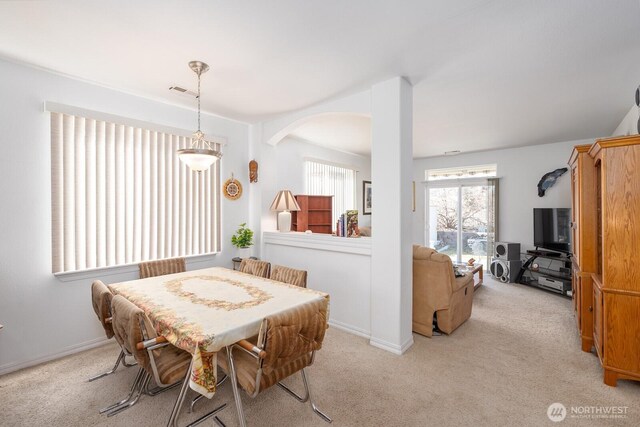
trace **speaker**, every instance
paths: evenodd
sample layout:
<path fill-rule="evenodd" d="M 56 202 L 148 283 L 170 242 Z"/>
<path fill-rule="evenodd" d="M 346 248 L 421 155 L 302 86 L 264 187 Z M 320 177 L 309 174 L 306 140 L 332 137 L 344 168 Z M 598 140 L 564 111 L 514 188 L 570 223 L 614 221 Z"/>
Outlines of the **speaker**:
<path fill-rule="evenodd" d="M 494 258 L 511 261 L 514 260 L 520 260 L 520 243 L 499 242 L 495 242 L 494 249 Z"/>
<path fill-rule="evenodd" d="M 522 266 L 522 260 L 513 260 L 509 261 L 498 258 L 494 258 L 490 265 L 490 273 L 497 279 L 505 283 L 511 283 L 515 282 L 515 280 Z"/>

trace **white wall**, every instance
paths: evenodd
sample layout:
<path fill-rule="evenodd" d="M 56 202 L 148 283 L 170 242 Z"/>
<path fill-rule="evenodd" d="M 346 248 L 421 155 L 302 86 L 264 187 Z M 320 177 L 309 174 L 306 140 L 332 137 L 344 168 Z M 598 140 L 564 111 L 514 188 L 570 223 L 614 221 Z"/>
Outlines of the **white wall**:
<path fill-rule="evenodd" d="M 264 244 L 264 257 L 274 264 L 284 265 L 308 271 L 307 287 L 330 294 L 330 314 L 329 323 L 343 330 L 368 338 L 371 333 L 371 238 L 365 237 L 356 239 L 338 238 L 323 234 L 316 234 L 267 232 L 263 234 Z"/>
<path fill-rule="evenodd" d="M 547 190 L 544 197 L 537 197 L 537 183 L 544 174 L 558 168 L 566 167 L 574 145 L 591 143 L 595 140 L 580 140 L 509 149 L 495 150 L 457 155 L 414 159 L 414 178 L 416 182 L 416 211 L 413 215 L 413 239 L 415 243 L 425 244 L 425 191 L 423 183 L 426 169 L 468 166 L 472 165 L 497 164 L 497 174 L 500 178 L 499 203 L 499 239 L 505 241 L 519 242 L 525 247 L 533 247 L 533 208 L 558 207 L 571 207 L 570 176 L 568 172 L 561 176 L 553 187 Z"/>
<path fill-rule="evenodd" d="M 612 136 L 621 136 L 638 134 L 638 121 L 640 117 L 639 111 L 638 107 L 634 105 L 625 116 L 613 133 Z"/>
<path fill-rule="evenodd" d="M 295 194 L 304 194 L 304 160 L 309 158 L 355 168 L 358 172 L 356 178 L 356 208 L 359 212 L 359 225 L 370 226 L 370 215 L 362 215 L 363 208 L 362 203 L 362 180 L 371 180 L 371 160 L 370 156 L 359 155 L 335 150 L 297 140 L 293 138 L 285 138 L 275 148 L 275 156 L 278 173 L 277 186 L 282 189 L 288 188 Z"/>
<path fill-rule="evenodd" d="M 358 170 L 356 188 L 356 208 L 359 212 L 359 226 L 370 226 L 371 215 L 362 215 L 362 180 L 371 180 L 371 157 L 348 153 L 330 149 L 291 138 L 285 138 L 275 146 L 264 143 L 261 146 L 264 170 L 268 169 L 264 178 L 265 183 L 262 188 L 263 200 L 262 199 L 264 226 L 263 231 L 276 230 L 277 214 L 268 210 L 277 192 L 282 189 L 289 189 L 294 194 L 304 194 L 304 159 L 309 158 L 330 162 L 340 165 L 353 167 Z"/>
<path fill-rule="evenodd" d="M 10 62 L 0 60 L 0 174 L 0 237 L 0 323 L 5 326 L 0 332 L 0 374 L 4 372 L 98 343 L 105 337 L 92 309 L 90 298 L 90 284 L 95 277 L 108 283 L 134 279 L 137 275 L 133 268 L 116 269 L 112 275 L 99 274 L 94 277 L 64 282 L 51 275 L 50 202 L 50 137 L 49 113 L 43 113 L 43 101 L 52 101 L 178 128 L 192 130 L 196 124 L 196 112 L 149 100 Z M 221 178 L 223 182 L 232 172 L 244 184 L 245 194 L 239 201 L 229 201 L 222 197 L 222 253 L 188 264 L 188 269 L 217 265 L 231 266 L 230 260 L 235 254 L 235 248 L 230 245 L 230 237 L 239 222 L 249 221 L 250 188 L 248 181 L 248 125 L 204 114 L 202 128 L 204 132 L 226 137 L 228 141 L 221 164 Z"/>

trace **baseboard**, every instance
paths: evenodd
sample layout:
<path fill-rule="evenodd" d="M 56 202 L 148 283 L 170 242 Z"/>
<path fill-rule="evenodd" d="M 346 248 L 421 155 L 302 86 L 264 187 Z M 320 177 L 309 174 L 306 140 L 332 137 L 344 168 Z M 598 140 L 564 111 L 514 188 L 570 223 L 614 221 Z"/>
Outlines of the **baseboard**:
<path fill-rule="evenodd" d="M 391 352 L 395 354 L 401 355 L 413 345 L 413 336 L 411 336 L 401 345 L 394 344 L 387 341 L 372 337 L 370 340 L 370 345 Z"/>
<path fill-rule="evenodd" d="M 67 347 L 61 351 L 34 359 L 20 362 L 15 362 L 3 365 L 0 366 L 0 376 L 6 374 L 26 368 L 44 363 L 87 350 L 107 344 L 110 341 L 105 337 L 101 337 L 78 344 Z"/>
<path fill-rule="evenodd" d="M 337 329 L 368 339 L 370 338 L 370 332 L 335 320 L 329 320 L 328 322 L 330 326 L 334 327 Z"/>

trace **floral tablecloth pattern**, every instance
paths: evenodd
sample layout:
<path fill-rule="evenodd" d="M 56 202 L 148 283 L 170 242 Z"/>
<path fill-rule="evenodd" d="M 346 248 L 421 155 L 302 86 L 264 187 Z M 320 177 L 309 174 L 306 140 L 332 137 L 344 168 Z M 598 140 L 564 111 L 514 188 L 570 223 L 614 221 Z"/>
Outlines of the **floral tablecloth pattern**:
<path fill-rule="evenodd" d="M 215 392 L 217 365 L 217 352 L 238 341 L 258 334 L 262 321 L 266 317 L 308 302 L 323 298 L 329 298 L 328 294 L 310 289 L 302 288 L 218 267 L 204 269 L 107 285 L 113 293 L 121 295 L 139 307 L 146 313 L 158 334 L 166 337 L 169 342 L 193 355 L 193 361 L 189 387 L 211 399 Z"/>

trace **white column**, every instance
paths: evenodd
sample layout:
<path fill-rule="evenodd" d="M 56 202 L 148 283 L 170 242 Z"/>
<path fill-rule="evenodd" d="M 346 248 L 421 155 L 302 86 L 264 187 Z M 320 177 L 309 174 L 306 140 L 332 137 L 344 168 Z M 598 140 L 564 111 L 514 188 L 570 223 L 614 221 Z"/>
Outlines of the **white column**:
<path fill-rule="evenodd" d="M 412 87 L 404 78 L 396 77 L 372 86 L 372 224 L 371 339 L 370 344 L 401 355 L 413 344 L 412 329 L 412 256 L 411 222 L 412 204 Z"/>

